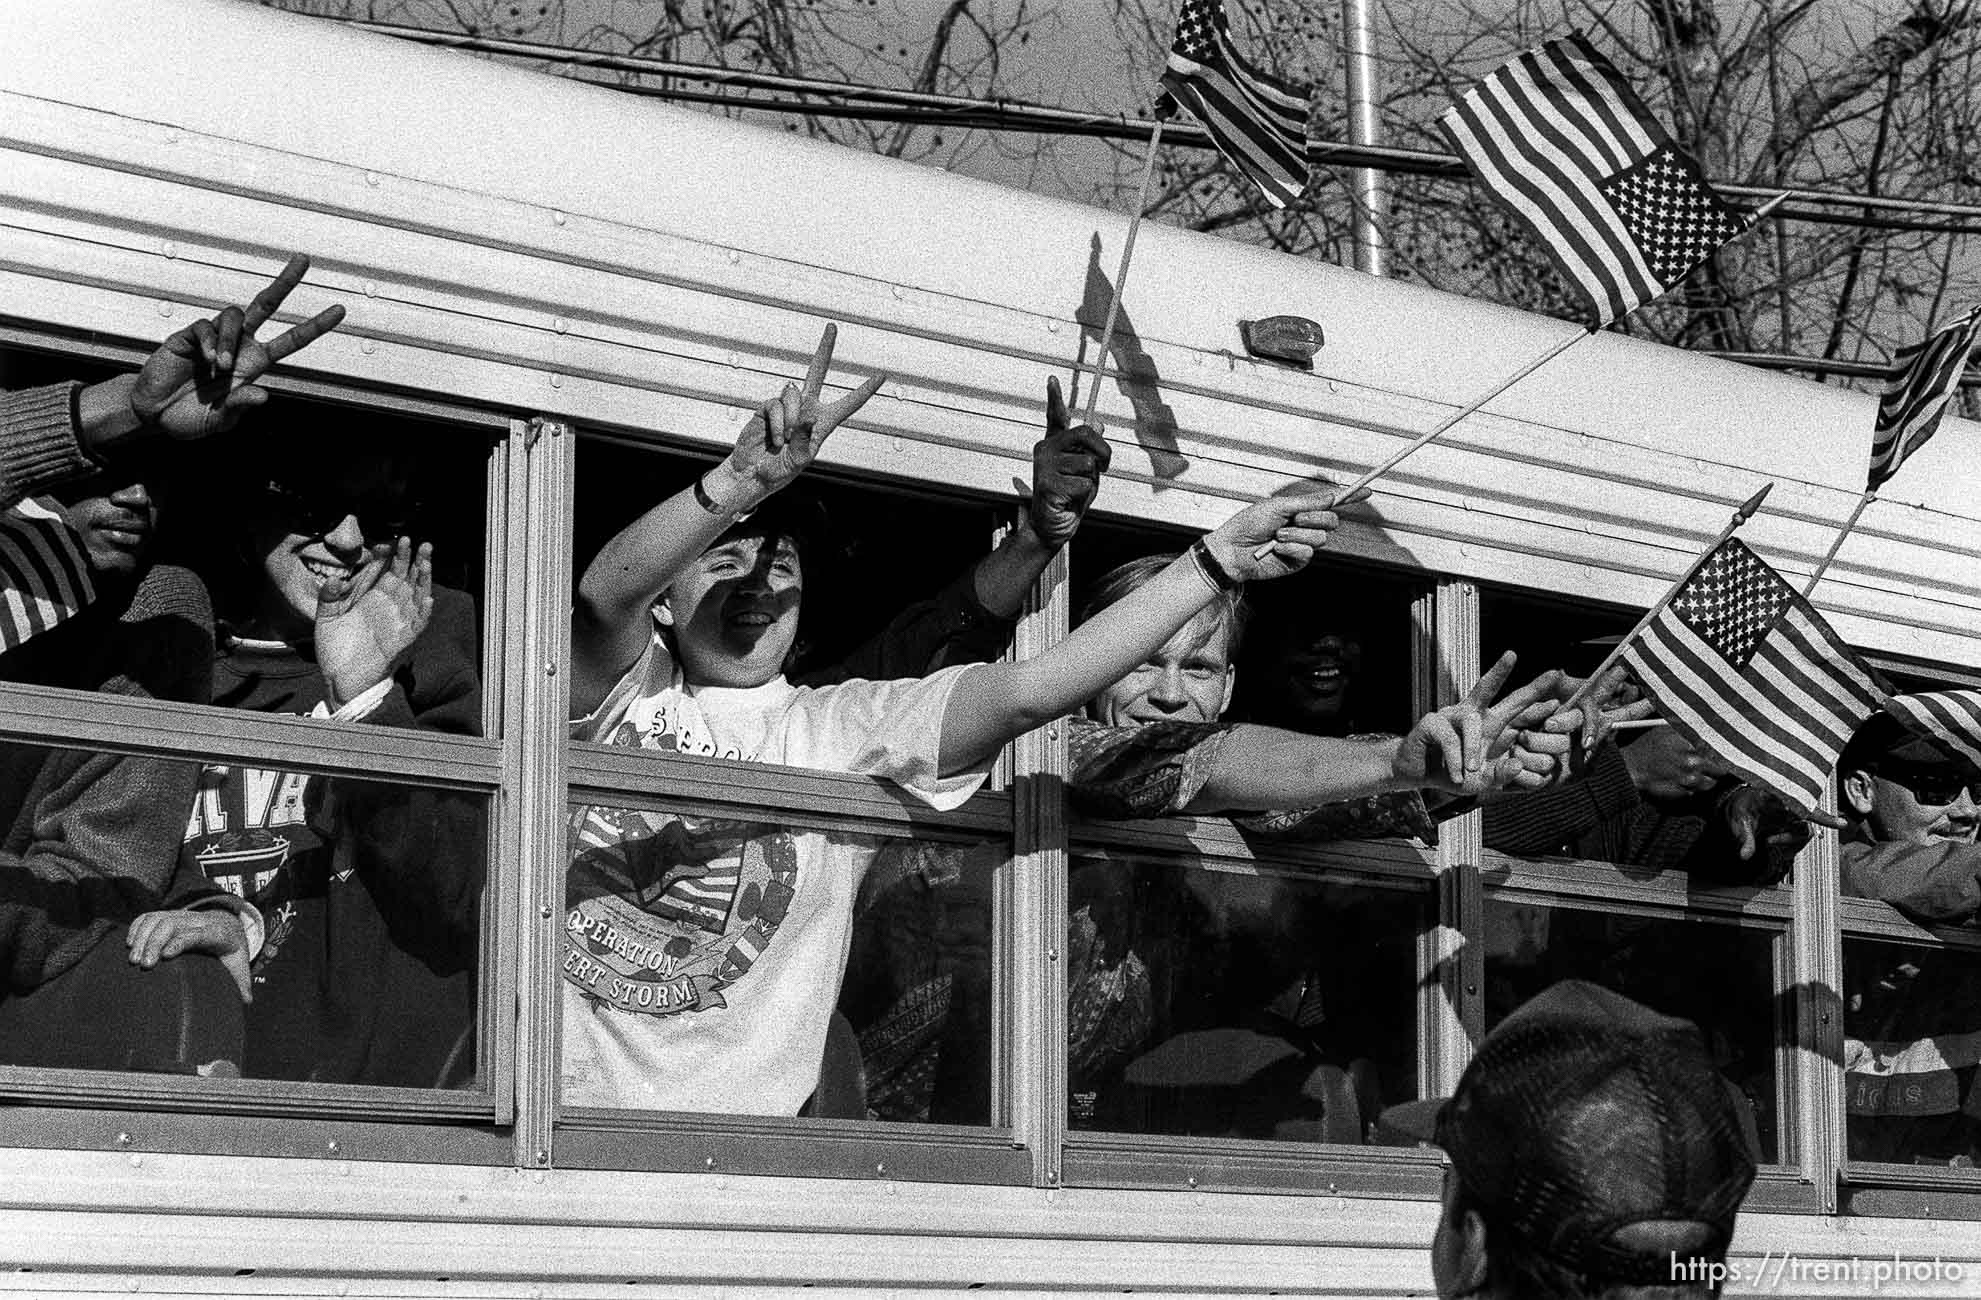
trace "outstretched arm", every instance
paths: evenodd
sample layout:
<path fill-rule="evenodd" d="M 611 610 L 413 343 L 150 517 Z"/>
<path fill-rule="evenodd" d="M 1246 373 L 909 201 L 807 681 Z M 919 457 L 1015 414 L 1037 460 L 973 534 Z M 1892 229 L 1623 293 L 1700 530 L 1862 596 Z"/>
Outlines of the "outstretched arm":
<path fill-rule="evenodd" d="M 802 386 L 788 384 L 746 424 L 729 456 L 691 488 L 674 494 L 621 530 L 594 558 L 580 581 L 573 614 L 571 707 L 574 717 L 590 712 L 645 649 L 651 634 L 647 612 L 683 570 L 733 523 L 794 480 L 810 464 L 830 433 L 861 408 L 886 379 L 874 375 L 836 402 L 822 403 L 819 399 L 836 340 L 836 325 L 827 325 Z"/>
<path fill-rule="evenodd" d="M 1404 738 L 1348 741 L 1250 725 L 1235 727 L 1220 749 L 1211 773 L 1188 812 L 1294 809 L 1404 789 L 1428 789 L 1468 795 L 1506 787 L 1532 787 L 1546 783 L 1569 746 L 1570 737 L 1533 731 L 1552 714 L 1559 674 L 1547 674 L 1493 703 L 1514 668 L 1514 655 L 1505 654 L 1457 704 L 1426 714 Z"/>
<path fill-rule="evenodd" d="M 975 767 L 1011 738 L 1075 708 L 1142 662 L 1229 584 L 1284 576 L 1304 567 L 1339 522 L 1331 507 L 1339 503 L 1332 491 L 1268 498 L 1244 509 L 1131 594 L 1086 622 L 1045 654 L 1023 662 L 977 665 L 964 674 L 951 692 L 943 720 L 940 765 L 945 776 Z"/>

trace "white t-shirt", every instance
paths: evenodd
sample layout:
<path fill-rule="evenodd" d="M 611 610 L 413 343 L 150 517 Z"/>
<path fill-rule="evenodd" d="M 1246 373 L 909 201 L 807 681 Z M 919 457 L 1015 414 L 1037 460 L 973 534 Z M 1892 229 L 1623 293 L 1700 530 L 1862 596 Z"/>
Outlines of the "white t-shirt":
<path fill-rule="evenodd" d="M 816 1087 L 828 1021 L 839 992 L 859 884 L 884 839 L 872 836 L 597 806 L 573 809 L 563 954 L 562 1101 L 571 1105 L 795 1116 Z M 688 687 L 657 638 L 590 717 L 571 723 L 575 739 L 885 777 L 940 810 L 958 807 L 981 786 L 984 770 L 944 779 L 937 775 L 941 723 L 950 692 L 967 665 L 917 680 L 847 682 L 818 689 L 792 686 L 781 677 L 754 688 Z"/>

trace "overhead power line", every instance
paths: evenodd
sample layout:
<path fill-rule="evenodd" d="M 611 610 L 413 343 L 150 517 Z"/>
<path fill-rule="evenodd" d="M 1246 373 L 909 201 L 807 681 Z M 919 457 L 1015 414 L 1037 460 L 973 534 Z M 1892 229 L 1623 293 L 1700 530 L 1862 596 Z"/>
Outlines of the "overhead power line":
<path fill-rule="evenodd" d="M 1146 142 L 1156 127 L 1153 120 L 1084 111 L 1011 99 L 981 99 L 616 54 L 354 20 L 332 20 L 402 39 L 474 52 L 697 84 L 621 85 L 613 88 L 650 97 L 765 112 L 882 121 L 991 131 L 1075 135 Z M 1777 218 L 1891 231 L 1981 234 L 1981 205 L 1790 188 L 1787 201 L 1771 214 Z M 1419 150 L 1311 140 L 1310 159 L 1316 164 L 1463 180 L 1471 176 L 1456 156 Z M 1215 148 L 1207 132 L 1191 123 L 1172 122 L 1164 127 L 1164 142 L 1199 148 Z M 1712 182 L 1720 194 L 1757 205 L 1783 192 L 1774 187 Z M 769 95 L 737 95 L 736 90 L 774 92 Z"/>

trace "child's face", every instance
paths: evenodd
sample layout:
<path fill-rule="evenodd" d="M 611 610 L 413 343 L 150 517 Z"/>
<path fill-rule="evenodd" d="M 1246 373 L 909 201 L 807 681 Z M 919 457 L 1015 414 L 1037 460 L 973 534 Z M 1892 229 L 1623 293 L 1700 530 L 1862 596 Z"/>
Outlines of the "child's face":
<path fill-rule="evenodd" d="M 744 687 L 764 684 L 781 672 L 797 634 L 804 576 L 798 550 L 790 539 L 741 536 L 723 540 L 698 557 L 674 583 L 661 604 L 662 622 L 672 628 L 675 652 L 686 680 L 693 685 Z"/>

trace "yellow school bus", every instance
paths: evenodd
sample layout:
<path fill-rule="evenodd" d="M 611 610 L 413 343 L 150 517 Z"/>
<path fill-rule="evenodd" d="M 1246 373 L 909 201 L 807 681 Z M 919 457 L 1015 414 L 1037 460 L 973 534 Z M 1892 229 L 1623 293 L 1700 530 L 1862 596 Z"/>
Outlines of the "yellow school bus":
<path fill-rule="evenodd" d="M 1068 807 L 1061 726 L 1021 739 L 987 790 L 950 813 L 912 807 L 870 779 L 569 741 L 566 668 L 573 571 L 631 513 L 688 483 L 839 322 L 835 383 L 885 371 L 887 386 L 829 445 L 813 475 L 845 553 L 839 584 L 814 594 L 821 638 L 848 645 L 971 563 L 1013 518 L 1051 374 L 1085 392 L 1124 217 L 531 72 L 225 0 L 16 0 L 0 9 L 0 351 L 6 388 L 128 369 L 178 327 L 255 291 L 293 250 L 315 259 L 282 319 L 345 303 L 345 325 L 286 365 L 254 438 L 293 438 L 334 470 L 353 446 L 390 445 L 417 465 L 440 577 L 476 602 L 482 721 L 474 736 L 6 684 L 0 726 L 9 741 L 285 769 L 468 798 L 482 811 L 472 1030 L 444 1076 L 394 1085 L 11 1067 L 0 1073 L 0 1289 L 46 1292 L 490 1296 L 992 1292 L 1428 1295 L 1441 1155 L 1380 1140 L 1383 1105 L 1448 1092 L 1489 1024 L 1552 978 L 1608 979 L 1697 1017 L 1751 1107 L 1763 1165 L 1735 1238 L 1736 1293 L 1953 1295 L 1981 1289 L 1981 1172 L 1957 1160 L 1864 1160 L 1846 1080 L 1848 967 L 1898 957 L 1981 970 L 1981 931 L 1921 929 L 1881 903 L 1840 897 L 1835 836 L 1818 834 L 1784 882 L 1735 886 L 1569 858 L 1520 859 L 1486 849 L 1477 813 L 1447 820 L 1434 847 L 1400 837 L 1288 846 L 1251 841 L 1221 818 L 1091 822 Z M 1287 600 L 1358 631 L 1374 730 L 1454 697 L 1503 648 L 1585 670 L 1764 482 L 1774 491 L 1741 535 L 1794 582 L 1810 573 L 1859 495 L 1874 406 L 1870 397 L 1606 333 L 1585 339 L 1394 471 Z M 1294 478 L 1356 475 L 1543 352 L 1573 325 L 1155 225 L 1143 230 L 1098 403 L 1114 457 L 1092 517 L 1032 595 L 1015 631 L 1019 655 L 1064 637 L 1079 586 L 1122 558 L 1169 549 Z M 911 904 L 875 899 L 855 926 L 830 1076 L 855 1099 L 792 1119 L 560 1106 L 559 1018 L 568 810 L 576 804 L 767 821 L 900 845 Z M 1839 632 L 1900 682 L 1981 682 L 1981 429 L 1954 419 L 1871 507 L 1814 597 Z M 1308 369 L 1247 353 L 1239 324 L 1279 314 L 1318 322 L 1326 342 Z"/>

